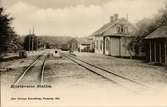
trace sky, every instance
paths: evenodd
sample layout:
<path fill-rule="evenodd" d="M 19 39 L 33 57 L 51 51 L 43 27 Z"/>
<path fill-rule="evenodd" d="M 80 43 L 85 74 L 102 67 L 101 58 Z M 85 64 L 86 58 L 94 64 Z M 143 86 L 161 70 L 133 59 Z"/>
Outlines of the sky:
<path fill-rule="evenodd" d="M 133 23 L 135 23 L 144 18 L 150 18 L 157 14 L 160 9 L 164 7 L 164 2 L 167 0 L 2 0 L 2 4 L 3 6 L 10 15 L 15 18 L 13 21 L 12 25 L 15 29 L 16 33 L 20 35 L 25 35 L 29 33 L 34 28 L 37 35 L 67 36 L 82 37 L 91 35 L 91 34 L 104 24 L 109 22 L 109 17 L 116 13 L 118 13 L 120 18 L 121 17 L 125 17 L 125 19 L 128 15 L 128 20 Z"/>

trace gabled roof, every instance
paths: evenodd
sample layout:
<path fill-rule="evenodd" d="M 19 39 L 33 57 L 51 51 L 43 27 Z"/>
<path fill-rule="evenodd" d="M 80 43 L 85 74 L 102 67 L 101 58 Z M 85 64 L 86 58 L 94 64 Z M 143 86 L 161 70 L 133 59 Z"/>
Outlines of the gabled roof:
<path fill-rule="evenodd" d="M 117 20 L 111 23 L 111 22 L 108 23 L 102 26 L 102 27 L 92 34 L 92 36 L 109 36 L 107 35 L 113 36 L 111 35 L 117 36 L 130 36 L 128 34 L 124 35 L 120 34 L 120 35 L 118 33 L 116 34 L 112 32 L 113 27 L 118 24 L 125 24 L 129 27 L 130 26 L 134 28 L 135 30 L 135 27 L 131 24 L 128 22 L 129 21 L 123 18 L 119 19 L 117 19 Z M 129 32 L 132 33 L 132 32 L 133 31 Z"/>
<path fill-rule="evenodd" d="M 123 18 L 121 19 L 120 19 L 107 29 L 106 30 L 103 34 L 103 36 L 119 36 L 130 37 L 134 36 L 136 29 L 129 21 Z M 119 33 L 112 30 L 115 24 L 116 25 L 117 24 L 124 25 L 128 28 L 128 32 L 124 33 Z"/>
<path fill-rule="evenodd" d="M 146 37 L 146 39 L 150 39 L 163 38 L 167 38 L 167 26 L 162 26 L 158 28 L 153 32 Z"/>
<path fill-rule="evenodd" d="M 97 36 L 102 34 L 105 30 L 107 28 L 112 25 L 112 23 L 108 23 L 104 25 L 91 35 L 93 36 Z"/>

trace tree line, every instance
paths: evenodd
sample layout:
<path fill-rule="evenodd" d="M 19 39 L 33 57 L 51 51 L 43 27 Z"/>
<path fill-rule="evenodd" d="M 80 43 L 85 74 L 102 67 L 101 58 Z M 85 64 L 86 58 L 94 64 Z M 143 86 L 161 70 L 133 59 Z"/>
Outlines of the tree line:
<path fill-rule="evenodd" d="M 130 42 L 128 47 L 130 48 L 128 49 L 135 51 L 136 56 L 138 56 L 138 55 L 140 51 L 140 49 L 145 49 L 146 44 L 145 39 L 145 37 L 152 33 L 153 32 L 158 28 L 162 26 L 163 26 L 167 25 L 167 1 L 165 7 L 160 10 L 159 9 L 158 15 L 157 13 L 154 17 L 150 18 L 145 18 L 140 21 L 136 23 L 137 29 L 137 30 L 134 35 L 135 35 L 135 38 Z"/>
<path fill-rule="evenodd" d="M 1 55 L 9 50 L 12 50 L 12 48 L 17 48 L 18 43 L 17 38 L 17 36 L 15 32 L 14 33 L 14 29 L 15 28 L 11 27 L 11 23 L 13 19 L 12 17 L 11 17 L 7 14 L 5 12 L 3 8 L 0 8 L 0 55 Z"/>

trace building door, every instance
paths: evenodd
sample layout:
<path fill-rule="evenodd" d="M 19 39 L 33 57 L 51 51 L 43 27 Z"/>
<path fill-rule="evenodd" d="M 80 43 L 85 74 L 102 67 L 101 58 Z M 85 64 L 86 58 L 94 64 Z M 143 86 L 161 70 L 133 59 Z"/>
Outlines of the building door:
<path fill-rule="evenodd" d="M 111 50 L 110 45 L 111 47 L 110 43 L 111 45 L 110 37 L 106 37 L 105 40 L 105 54 L 107 55 L 111 55 Z"/>
<path fill-rule="evenodd" d="M 120 56 L 120 38 L 113 38 L 112 36 L 111 41 L 111 55 L 114 56 Z"/>

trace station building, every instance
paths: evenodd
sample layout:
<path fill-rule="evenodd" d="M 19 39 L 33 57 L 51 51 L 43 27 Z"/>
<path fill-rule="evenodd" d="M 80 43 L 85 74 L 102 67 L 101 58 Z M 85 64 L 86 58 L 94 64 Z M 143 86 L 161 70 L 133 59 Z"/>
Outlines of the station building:
<path fill-rule="evenodd" d="M 92 34 L 93 38 L 94 36 L 95 46 L 95 53 L 99 53 L 101 54 L 114 56 L 123 57 L 129 57 L 134 55 L 134 53 L 128 49 L 128 43 L 134 38 L 134 34 L 136 30 L 136 29 L 127 19 L 123 18 L 119 18 L 118 14 L 116 14 L 110 17 L 110 22 L 102 26 L 102 27 Z"/>

